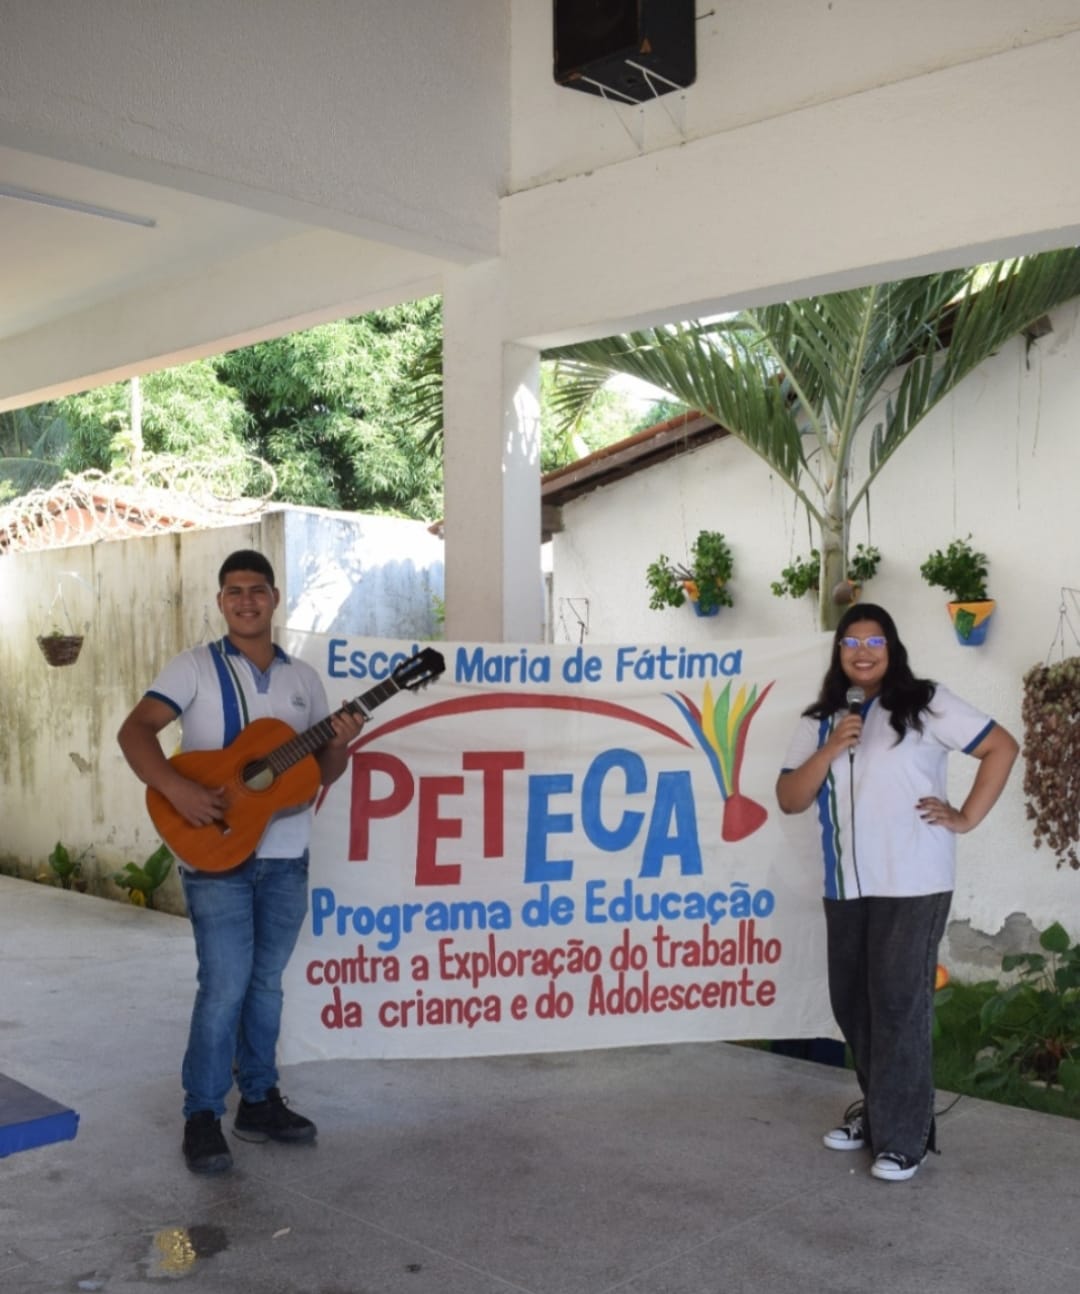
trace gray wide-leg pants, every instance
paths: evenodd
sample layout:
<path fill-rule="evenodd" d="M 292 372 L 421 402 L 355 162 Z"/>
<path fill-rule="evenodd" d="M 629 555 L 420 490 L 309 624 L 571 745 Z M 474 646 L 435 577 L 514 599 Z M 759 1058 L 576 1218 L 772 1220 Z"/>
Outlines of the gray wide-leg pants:
<path fill-rule="evenodd" d="M 853 1055 L 857 1078 L 864 1097 L 867 1141 L 875 1155 L 892 1151 L 918 1163 L 932 1146 L 934 1090 L 932 1071 L 933 994 L 938 951 L 952 897 L 950 891 L 923 896 L 894 898 L 876 897 L 824 901 L 827 929 L 829 994 L 834 1016 Z"/>

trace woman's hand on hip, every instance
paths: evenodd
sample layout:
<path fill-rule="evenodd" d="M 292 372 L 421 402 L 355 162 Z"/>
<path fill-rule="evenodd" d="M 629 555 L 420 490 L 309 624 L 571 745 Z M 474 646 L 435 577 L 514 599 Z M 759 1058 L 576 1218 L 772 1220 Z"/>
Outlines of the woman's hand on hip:
<path fill-rule="evenodd" d="M 957 834 L 962 834 L 970 830 L 972 825 L 966 820 L 961 812 L 946 801 L 935 797 L 924 797 L 917 802 L 917 810 L 922 820 L 930 825 L 942 827 Z"/>

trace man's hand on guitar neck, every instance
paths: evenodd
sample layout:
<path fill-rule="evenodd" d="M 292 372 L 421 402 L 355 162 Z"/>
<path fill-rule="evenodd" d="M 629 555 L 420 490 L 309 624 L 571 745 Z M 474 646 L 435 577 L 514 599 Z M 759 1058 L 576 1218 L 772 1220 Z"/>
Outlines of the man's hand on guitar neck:
<path fill-rule="evenodd" d="M 360 734 L 365 722 L 363 714 L 343 709 L 331 714 L 330 722 L 335 734 L 323 749 L 316 756 L 320 769 L 322 785 L 328 786 L 337 780 L 345 770 L 348 762 L 348 748 L 352 741 Z"/>

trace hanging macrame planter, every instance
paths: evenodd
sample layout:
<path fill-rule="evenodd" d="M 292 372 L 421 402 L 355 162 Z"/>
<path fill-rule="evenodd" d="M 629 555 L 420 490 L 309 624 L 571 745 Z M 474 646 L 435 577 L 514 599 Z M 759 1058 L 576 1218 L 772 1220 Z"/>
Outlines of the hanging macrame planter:
<path fill-rule="evenodd" d="M 54 628 L 49 634 L 37 636 L 37 643 L 48 664 L 55 667 L 71 665 L 78 659 L 84 640 L 84 635 L 74 633 L 74 628 L 64 600 L 62 584 L 58 583 L 56 593 L 50 606 L 49 613 L 55 620 L 55 611 L 58 602 L 69 632 L 65 632 L 59 627 Z"/>

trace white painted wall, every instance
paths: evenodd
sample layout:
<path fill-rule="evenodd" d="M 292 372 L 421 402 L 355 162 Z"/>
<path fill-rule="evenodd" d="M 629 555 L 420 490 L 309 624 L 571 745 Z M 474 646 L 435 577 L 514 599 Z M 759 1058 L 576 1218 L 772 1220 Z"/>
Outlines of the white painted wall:
<path fill-rule="evenodd" d="M 440 635 L 436 617 L 436 600 L 444 600 L 443 542 L 431 534 L 423 523 L 389 516 L 369 516 L 290 507 L 284 510 L 286 549 L 283 584 L 288 628 L 323 633 L 345 632 L 375 637 L 429 640 Z"/>
<path fill-rule="evenodd" d="M 224 626 L 216 605 L 217 571 L 226 554 L 238 548 L 257 548 L 271 559 L 283 598 L 278 627 L 426 640 L 439 636 L 432 597 L 442 593 L 442 544 L 418 522 L 283 507 L 236 526 L 3 556 L 0 568 L 0 863 L 30 876 L 47 869 L 47 856 L 58 839 L 75 852 L 94 846 L 87 868 L 93 892 L 109 892 L 108 876 L 128 861 L 142 862 L 159 842 L 144 809 L 144 789 L 125 764 L 114 738 L 120 723 L 167 659 L 181 648 L 220 637 Z M 59 587 L 75 631 L 86 635 L 76 664 L 57 668 L 46 665 L 34 639 L 50 627 L 49 611 Z M 165 910 L 183 911 L 178 879 L 172 875 L 158 904 Z M 168 750 L 172 728 L 162 735 Z"/>
<path fill-rule="evenodd" d="M 1058 631 L 1062 587 L 1080 588 L 1080 526 L 1076 521 L 1080 458 L 1076 411 L 1080 410 L 1080 301 L 1053 312 L 1054 331 L 1027 350 L 1022 338 L 1011 342 L 973 374 L 910 438 L 872 488 L 869 511 L 859 511 L 851 544 L 870 539 L 884 554 L 878 576 L 865 588 L 864 599 L 882 604 L 894 615 L 917 674 L 937 678 L 986 709 L 1021 739 L 1021 677 L 1030 666 L 1045 661 Z M 791 558 L 809 551 L 807 524 L 788 491 L 751 452 L 729 437 L 576 499 L 563 507 L 564 531 L 553 538 L 555 640 L 578 641 L 578 624 L 566 599 L 588 600 L 590 641 L 709 641 L 816 630 L 813 600 L 776 599 L 768 588 Z M 1020 763 L 990 820 L 959 842 L 959 873 L 949 938 L 951 964 L 985 975 L 999 965 L 1000 949 L 989 944 L 1013 913 L 1025 914 L 1039 930 L 1056 919 L 1080 937 L 1080 877 L 1034 846 L 1024 812 Z M 701 528 L 723 530 L 735 554 L 734 606 L 713 619 L 699 618 L 688 608 L 650 612 L 644 569 L 662 551 L 679 560 Z M 977 649 L 957 645 L 944 608 L 945 594 L 922 581 L 918 568 L 931 551 L 969 534 L 989 558 L 989 589 L 999 606 L 986 643 Z M 1080 620 L 1073 602 L 1073 632 L 1066 630 L 1066 655 L 1080 651 Z M 952 762 L 957 796 L 962 795 L 971 771 L 959 757 Z M 806 704 L 815 696 L 821 678 L 807 677 Z"/>

